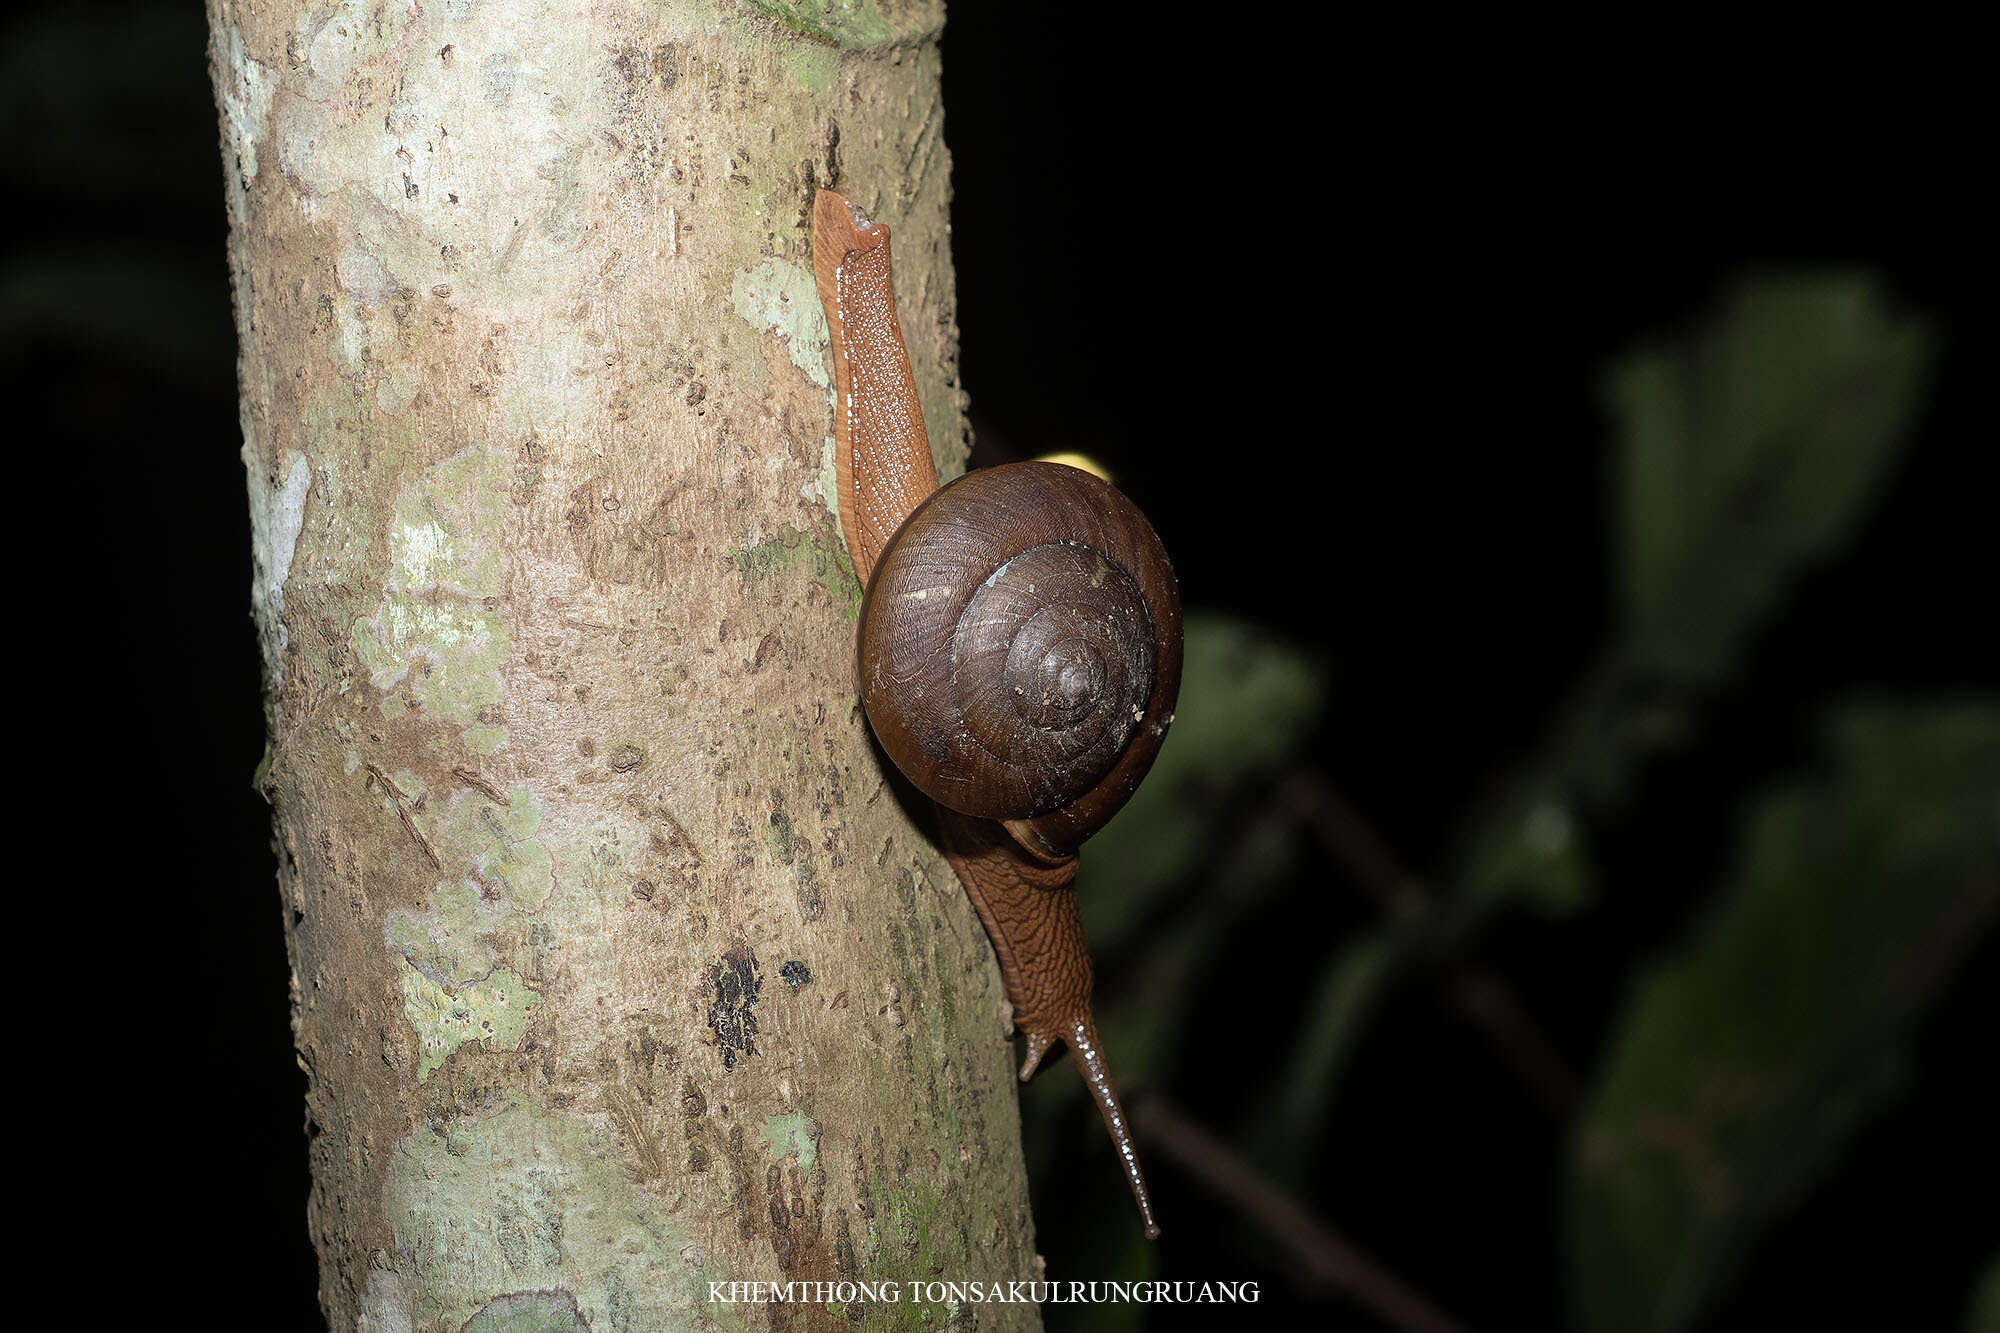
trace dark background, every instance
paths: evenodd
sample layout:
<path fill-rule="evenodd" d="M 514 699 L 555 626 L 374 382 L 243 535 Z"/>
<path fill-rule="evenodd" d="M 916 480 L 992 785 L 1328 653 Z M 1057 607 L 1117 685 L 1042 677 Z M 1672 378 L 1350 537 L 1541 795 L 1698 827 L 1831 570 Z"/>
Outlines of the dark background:
<path fill-rule="evenodd" d="M 1099 457 L 1152 518 L 1175 557 L 1187 601 L 1251 618 L 1326 666 L 1333 686 L 1305 752 L 1420 871 L 1434 868 L 1463 814 L 1529 752 L 1608 626 L 1607 431 L 1599 372 L 1641 336 L 1688 325 L 1746 268 L 1802 261 L 1863 262 L 1945 338 L 1916 439 L 1846 551 L 1806 577 L 1711 704 L 1702 744 L 1648 767 L 1638 799 L 1592 835 L 1612 891 L 1574 920 L 1505 919 L 1477 943 L 1575 1069 L 1589 1070 L 1634 969 L 1682 937 L 1730 855 L 1733 810 L 1815 754 L 1811 719 L 1855 689 L 1944 696 L 1993 688 L 1993 305 L 1990 70 L 1962 31 L 1635 16 L 1558 29 L 1429 21 L 1393 28 L 1243 9 L 1236 24 L 1130 20 L 1117 6 L 954 5 L 943 48 L 963 363 L 983 463 L 1070 447 Z M 101 1198 L 71 1199 L 120 1242 L 130 1284 L 219 1281 L 204 1302 L 269 1327 L 316 1326 L 300 1072 L 289 1047 L 286 968 L 264 805 L 249 784 L 262 744 L 218 142 L 198 7 L 83 4 L 7 21 L 5 178 L 17 190 L 0 347 L 27 453 L 47 454 L 56 476 L 19 497 L 33 521 L 59 521 L 64 562 L 30 575 L 60 597 L 36 710 L 61 707 L 92 733 L 62 743 L 96 772 L 67 799 L 92 841 L 71 850 L 65 879 L 132 930 L 91 968 L 117 988 L 85 1073 L 47 1071 L 105 1123 L 95 1151 L 117 1163 Z M 1552 1327 L 1562 1320 L 1557 1179 L 1565 1133 L 1421 983 L 1383 1012 L 1361 1052 L 1316 1178 L 1285 1183 L 1325 1219 L 1472 1327 Z M 2000 1011 L 1991 938 L 1922 1025 L 1911 1086 L 1757 1250 L 1716 1327 L 1956 1327 L 1996 1237 L 1992 1020 Z M 1273 1324 L 1301 1299 L 1269 1247 L 1165 1162 L 1153 1162 L 1163 1277 L 1258 1278 Z M 1371 915 L 1335 865 L 1316 863 L 1298 893 L 1230 938 L 1261 987 L 1257 1023 L 1281 1034 L 1309 976 L 1285 958 Z M 1227 1124 L 1246 1068 L 1270 1053 L 1217 1018 L 1184 1038 L 1214 1055 L 1168 1095 L 1193 1114 Z M 1043 1171 L 1114 1173 L 1095 1126 L 1065 1120 L 1075 1146 L 1029 1143 Z M 1077 1222 L 1044 1205 L 1040 1245 L 1056 1276 L 1107 1276 L 1066 1265 Z"/>

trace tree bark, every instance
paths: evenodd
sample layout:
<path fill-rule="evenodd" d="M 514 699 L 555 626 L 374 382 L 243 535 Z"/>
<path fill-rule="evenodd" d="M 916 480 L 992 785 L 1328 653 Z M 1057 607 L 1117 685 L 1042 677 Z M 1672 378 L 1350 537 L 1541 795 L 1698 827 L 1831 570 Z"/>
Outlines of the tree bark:
<path fill-rule="evenodd" d="M 806 244 L 812 190 L 835 184 L 895 230 L 903 326 L 946 475 L 963 465 L 938 81 L 939 3 L 534 4 L 527 0 L 210 0 L 213 70 L 222 118 L 270 749 L 259 779 L 273 806 L 314 1181 L 309 1217 L 334 1329 L 585 1328 L 1038 1327 L 1033 1305 L 718 1304 L 712 1281 L 1007 1279 L 1036 1277 L 1003 994 L 991 950 L 961 888 L 885 783 L 855 703 L 852 636 L 859 595 L 834 518 L 827 347 Z"/>

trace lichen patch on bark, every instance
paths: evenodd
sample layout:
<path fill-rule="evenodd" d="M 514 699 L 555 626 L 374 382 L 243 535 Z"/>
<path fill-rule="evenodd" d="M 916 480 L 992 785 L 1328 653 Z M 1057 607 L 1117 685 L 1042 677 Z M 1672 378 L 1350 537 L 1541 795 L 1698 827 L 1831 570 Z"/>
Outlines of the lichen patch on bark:
<path fill-rule="evenodd" d="M 697 1329 L 705 1316 L 729 1328 L 728 1308 L 706 1302 L 706 1281 L 727 1279 L 717 1256 L 699 1249 L 662 1203 L 631 1180 L 608 1145 L 575 1119 L 539 1112 L 528 1099 L 504 1097 L 492 1108 L 458 1117 L 449 1133 L 423 1127 L 396 1143 L 384 1201 L 396 1255 L 409 1265 L 403 1297 L 418 1326 L 460 1327 L 502 1295 L 529 1290 L 566 1291 L 590 1328 Z M 467 1292 L 491 1292 L 484 1300 L 458 1294 Z"/>
<path fill-rule="evenodd" d="M 288 639 L 284 616 L 284 591 L 304 521 L 311 474 L 304 454 L 294 454 L 280 484 L 270 485 L 255 466 L 249 470 L 253 565 L 252 603 L 259 627 L 267 679 L 273 692 L 282 685 L 283 662 Z"/>
<path fill-rule="evenodd" d="M 731 307 L 743 320 L 758 330 L 769 329 L 784 339 L 790 360 L 822 389 L 830 389 L 829 332 L 811 271 L 798 263 L 772 258 L 735 275 L 731 287 Z"/>

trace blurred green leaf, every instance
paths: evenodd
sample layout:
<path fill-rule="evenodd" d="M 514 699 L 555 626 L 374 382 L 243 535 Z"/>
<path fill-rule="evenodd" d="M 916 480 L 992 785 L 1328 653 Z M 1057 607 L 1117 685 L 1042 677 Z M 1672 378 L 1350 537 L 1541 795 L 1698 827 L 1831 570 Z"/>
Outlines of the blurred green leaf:
<path fill-rule="evenodd" d="M 1735 1275 L 1753 1239 L 1828 1170 L 1860 1123 L 1898 1093 L 1912 1022 L 2000 909 L 2000 711 L 1988 704 L 1926 710 L 1856 707 L 1835 719 L 1832 773 L 1796 783 L 1758 803 L 1729 889 L 1699 939 L 1641 983 L 1611 1041 L 1583 1119 L 1570 1168 L 1568 1247 L 1573 1303 L 1586 1330 L 1679 1330 L 1692 1327 Z"/>
<path fill-rule="evenodd" d="M 1271 1110 L 1262 1116 L 1252 1148 L 1258 1160 L 1272 1169 L 1283 1163 L 1301 1164 L 1315 1160 L 1327 1127 L 1340 1078 L 1382 992 L 1381 979 L 1395 958 L 1390 931 L 1394 926 L 1357 937 L 1341 945 L 1324 964 L 1311 1001 L 1302 1013 L 1298 1037 Z"/>
<path fill-rule="evenodd" d="M 1256 820 L 1233 841 L 1228 854 L 1202 881 L 1201 891 L 1149 931 L 1147 945 L 1117 995 L 1100 1001 L 1096 1018 L 1107 1049 L 1117 1051 L 1122 1075 L 1140 1084 L 1173 1081 L 1172 1065 L 1183 1057 L 1202 1058 L 1176 1039 L 1191 1026 L 1191 1011 L 1212 1001 L 1211 973 L 1232 924 L 1280 895 L 1297 889 L 1306 842 L 1294 822 L 1274 812 L 1268 817 Z"/>
<path fill-rule="evenodd" d="M 1996 1255 L 1987 1265 L 1975 1286 L 1968 1307 L 1964 1333 L 2000 1333 L 2000 1255 Z"/>
<path fill-rule="evenodd" d="M 1494 837 L 1482 843 L 1465 876 L 1465 889 L 1477 899 L 1493 901 L 1514 897 L 1551 916 L 1567 915 L 1590 902 L 1595 879 L 1587 859 L 1581 827 L 1565 803 L 1552 796 L 1524 803 L 1520 812 L 1497 829 Z"/>
<path fill-rule="evenodd" d="M 1729 668 L 1737 644 L 1773 607 L 1802 566 L 1838 544 L 1863 513 L 1920 404 L 1934 339 L 1922 319 L 1892 314 L 1874 280 L 1859 273 L 1756 278 L 1737 289 L 1717 318 L 1686 344 L 1640 350 L 1613 366 L 1607 392 L 1618 421 L 1624 576 L 1622 595 L 1635 667 L 1691 684 L 1711 680 Z"/>
<path fill-rule="evenodd" d="M 1304 655 L 1254 626 L 1215 612 L 1192 610 L 1186 613 L 1184 669 L 1175 720 L 1153 768 L 1124 811 L 1092 839 L 1082 859 L 1079 883 L 1086 923 L 1092 939 L 1109 950 L 1222 836 L 1221 821 L 1237 811 L 1246 790 L 1290 760 L 1304 744 L 1322 701 L 1323 675 Z"/>

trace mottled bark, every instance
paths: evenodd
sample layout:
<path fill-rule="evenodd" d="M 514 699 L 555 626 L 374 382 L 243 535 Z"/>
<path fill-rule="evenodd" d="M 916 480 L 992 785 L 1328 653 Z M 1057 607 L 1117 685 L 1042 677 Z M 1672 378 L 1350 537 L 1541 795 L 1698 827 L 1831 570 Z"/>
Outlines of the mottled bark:
<path fill-rule="evenodd" d="M 834 183 L 895 230 L 903 324 L 943 467 L 962 464 L 934 3 L 551 5 L 495 0 L 211 0 L 213 64 L 224 129 L 245 440 L 272 736 L 261 782 L 274 807 L 300 1057 L 310 1077 L 311 1227 L 335 1329 L 590 1328 L 942 1327 L 938 1306 L 726 1306 L 706 1300 L 712 1280 L 1029 1278 L 1034 1262 L 1000 978 L 967 898 L 885 784 L 854 701 L 852 629 L 859 596 L 834 519 L 826 333 L 805 245 L 811 190 Z M 1036 1327 L 1032 1306 L 977 1306 L 953 1327 Z"/>

